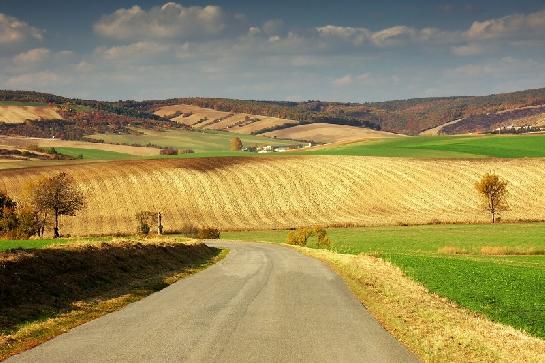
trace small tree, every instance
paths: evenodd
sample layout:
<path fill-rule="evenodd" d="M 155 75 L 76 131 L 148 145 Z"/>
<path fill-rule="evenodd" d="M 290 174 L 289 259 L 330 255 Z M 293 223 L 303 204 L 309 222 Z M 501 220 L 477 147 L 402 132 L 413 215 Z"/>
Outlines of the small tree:
<path fill-rule="evenodd" d="M 85 206 L 85 200 L 83 194 L 73 178 L 65 172 L 61 172 L 56 175 L 42 180 L 36 185 L 33 195 L 34 204 L 38 210 L 49 210 L 53 214 L 54 220 L 54 238 L 60 237 L 59 228 L 59 216 L 65 215 L 68 216 L 73 216 Z"/>
<path fill-rule="evenodd" d="M 503 211 L 510 209 L 507 202 L 508 191 L 507 188 L 507 181 L 503 180 L 497 175 L 489 173 L 486 173 L 475 185 L 476 189 L 481 197 L 483 209 L 489 212 L 492 218 L 492 223 L 496 223 L 496 215 Z"/>
<path fill-rule="evenodd" d="M 238 151 L 242 150 L 243 145 L 241 140 L 239 137 L 235 137 L 230 140 L 230 150 L 233 151 Z"/>

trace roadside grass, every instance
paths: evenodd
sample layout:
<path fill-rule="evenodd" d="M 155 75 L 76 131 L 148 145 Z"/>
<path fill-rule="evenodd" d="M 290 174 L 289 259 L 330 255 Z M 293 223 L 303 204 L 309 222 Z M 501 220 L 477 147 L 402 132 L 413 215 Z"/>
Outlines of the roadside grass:
<path fill-rule="evenodd" d="M 33 250 L 17 250 L 0 253 L 0 289 L 4 292 L 0 296 L 0 360 L 22 351 L 29 349 L 90 320 L 97 318 L 125 306 L 209 266 L 223 258 L 229 252 L 200 244 L 182 243 L 188 239 L 164 238 L 139 241 L 118 239 L 105 243 L 59 245 Z"/>
<path fill-rule="evenodd" d="M 398 267 L 383 259 L 374 256 L 363 254 L 356 255 L 340 254 L 325 250 L 300 247 L 292 247 L 305 254 L 320 259 L 339 274 L 374 317 L 399 340 L 407 346 L 424 362 L 545 362 L 545 340 L 533 337 L 509 326 L 493 322 L 430 291 L 419 283 L 409 278 Z M 447 277 L 441 282 L 446 285 L 451 282 Z"/>
<path fill-rule="evenodd" d="M 78 237 L 76 238 L 63 238 L 53 239 L 45 238 L 41 239 L 37 238 L 36 239 L 18 240 L 4 240 L 0 239 L 0 252 L 5 251 L 12 249 L 36 249 L 43 248 L 54 245 L 71 244 L 78 244 L 99 242 L 101 241 L 106 242 L 111 241 L 114 237 L 88 237 L 82 238 Z"/>
<path fill-rule="evenodd" d="M 298 144 L 299 142 L 289 140 L 275 139 L 266 137 L 209 130 L 203 131 L 174 130 L 159 131 L 136 129 L 144 134 L 138 135 L 96 134 L 89 137 L 102 140 L 107 143 L 117 143 L 130 145 L 135 144 L 145 145 L 152 144 L 164 147 L 171 147 L 181 149 L 191 149 L 196 153 L 207 153 L 228 152 L 230 140 L 235 137 L 239 137 L 245 146 L 260 145 L 289 145 Z M 190 153 L 183 156 L 195 156 Z"/>
<path fill-rule="evenodd" d="M 328 228 L 328 233 L 333 242 L 331 250 L 341 254 L 366 254 L 380 257 L 400 267 L 404 273 L 425 286 L 431 291 L 485 316 L 494 321 L 510 325 L 539 337 L 545 338 L 545 255 L 534 254 L 545 249 L 545 224 L 530 223 L 525 224 L 469 225 L 435 225 L 399 227 L 345 228 Z M 226 239 L 243 240 L 258 240 L 282 243 L 286 241 L 287 231 L 223 232 L 222 237 Z M 512 255 L 490 255 L 490 251 L 510 253 Z M 529 255 L 521 255 L 520 252 L 527 250 Z"/>
<path fill-rule="evenodd" d="M 311 150 L 305 153 L 323 155 L 355 155 L 401 157 L 432 158 L 467 158 L 486 157 L 509 158 L 534 157 L 545 157 L 545 135 L 482 135 L 478 136 L 426 136 L 404 137 L 383 139 L 322 148 L 318 150 Z"/>

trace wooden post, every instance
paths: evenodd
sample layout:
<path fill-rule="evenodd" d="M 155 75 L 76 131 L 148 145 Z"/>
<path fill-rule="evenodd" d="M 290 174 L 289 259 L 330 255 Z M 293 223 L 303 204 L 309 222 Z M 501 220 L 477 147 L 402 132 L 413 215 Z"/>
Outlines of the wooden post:
<path fill-rule="evenodd" d="M 162 215 L 160 211 L 158 214 L 158 235 L 162 235 L 163 233 L 162 219 Z"/>

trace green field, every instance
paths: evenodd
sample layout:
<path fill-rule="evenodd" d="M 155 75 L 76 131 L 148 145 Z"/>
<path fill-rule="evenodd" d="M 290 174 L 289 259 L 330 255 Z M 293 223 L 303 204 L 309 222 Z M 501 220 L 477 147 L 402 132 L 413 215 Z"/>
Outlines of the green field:
<path fill-rule="evenodd" d="M 181 149 L 191 149 L 197 153 L 201 153 L 205 152 L 212 153 L 223 153 L 229 151 L 229 143 L 232 138 L 239 137 L 245 146 L 260 145 L 292 145 L 298 143 L 290 140 L 273 139 L 260 136 L 237 134 L 219 131 L 212 131 L 208 130 L 204 131 L 172 130 L 162 131 L 142 130 L 138 130 L 145 133 L 141 135 L 98 134 L 90 136 L 96 139 L 101 139 L 108 143 L 116 143 L 129 145 L 136 144 L 144 146 L 151 144 L 163 147 L 171 147 Z"/>
<path fill-rule="evenodd" d="M 425 136 L 390 138 L 356 143 L 311 151 L 307 153 L 326 155 L 357 155 L 399 157 L 449 158 L 465 158 L 488 157 L 509 158 L 532 157 L 545 157 L 545 135 L 483 135 L 479 136 Z"/>
<path fill-rule="evenodd" d="M 463 306 L 483 314 L 493 320 L 514 326 L 537 336 L 545 337 L 545 255 L 487 256 L 480 253 L 481 247 L 506 247 L 523 250 L 530 248 L 545 250 L 545 224 L 531 224 L 467 225 L 434 225 L 426 226 L 329 229 L 328 232 L 333 241 L 332 249 L 340 253 L 356 254 L 361 253 L 375 253 L 397 265 L 409 276 L 423 284 L 432 291 L 448 298 Z M 287 231 L 260 231 L 256 232 L 222 232 L 222 238 L 240 240 L 257 240 L 275 242 L 285 242 Z M 468 251 L 466 255 L 446 255 L 438 252 L 440 248 L 449 246 Z"/>
<path fill-rule="evenodd" d="M 75 148 L 67 147 L 54 147 L 59 153 L 77 158 L 81 156 L 82 160 L 123 160 L 136 159 L 140 158 L 140 157 L 124 153 L 120 153 L 111 151 L 107 151 L 96 149 Z"/>

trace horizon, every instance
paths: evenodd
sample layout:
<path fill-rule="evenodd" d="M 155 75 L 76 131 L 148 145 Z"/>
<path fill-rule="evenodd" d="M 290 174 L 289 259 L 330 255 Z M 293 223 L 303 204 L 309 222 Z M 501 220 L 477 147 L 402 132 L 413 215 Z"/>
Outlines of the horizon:
<path fill-rule="evenodd" d="M 480 96 L 545 87 L 545 1 L 528 0 L 496 4 L 488 0 L 475 3 L 451 1 L 439 3 L 423 0 L 408 4 L 398 1 L 381 4 L 345 0 L 334 4 L 306 4 L 300 1 L 270 4 L 256 4 L 246 1 L 138 1 L 116 0 L 103 5 L 76 1 L 66 4 L 58 0 L 47 2 L 5 0 L 0 6 L 0 88 L 19 90 L 29 89 L 69 97 L 111 101 L 121 99 L 146 100 L 191 97 L 287 101 L 321 100 L 325 102 L 362 103 L 423 98 Z"/>

